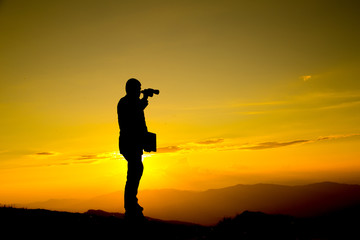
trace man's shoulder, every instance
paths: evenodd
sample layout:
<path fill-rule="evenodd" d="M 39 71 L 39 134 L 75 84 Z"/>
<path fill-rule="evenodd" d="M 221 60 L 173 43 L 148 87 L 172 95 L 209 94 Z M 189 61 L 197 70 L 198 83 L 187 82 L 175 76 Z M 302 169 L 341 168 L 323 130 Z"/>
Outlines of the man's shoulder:
<path fill-rule="evenodd" d="M 128 100 L 127 96 L 122 97 L 119 101 L 118 104 L 118 105 L 125 104 L 129 101 Z"/>
<path fill-rule="evenodd" d="M 117 108 L 120 109 L 130 109 L 136 107 L 137 103 L 137 102 L 130 98 L 126 96 L 125 96 L 121 98 L 118 103 Z"/>
<path fill-rule="evenodd" d="M 127 99 L 125 95 L 124 97 L 122 97 L 119 101 L 117 105 L 118 112 L 121 110 L 119 109 L 123 109 L 127 104 Z"/>
<path fill-rule="evenodd" d="M 136 109 L 140 106 L 141 102 L 140 99 L 134 99 L 127 97 L 129 96 L 125 96 L 119 100 L 118 105 L 117 104 L 118 109 Z"/>

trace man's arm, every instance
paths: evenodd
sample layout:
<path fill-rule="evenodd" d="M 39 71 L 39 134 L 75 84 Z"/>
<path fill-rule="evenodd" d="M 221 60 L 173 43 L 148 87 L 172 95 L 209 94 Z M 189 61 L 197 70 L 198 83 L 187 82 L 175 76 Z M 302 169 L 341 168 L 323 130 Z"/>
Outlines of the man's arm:
<path fill-rule="evenodd" d="M 141 99 L 140 100 L 140 106 L 143 111 L 147 106 L 148 104 L 148 96 L 147 95 L 143 95 L 145 96 Z"/>

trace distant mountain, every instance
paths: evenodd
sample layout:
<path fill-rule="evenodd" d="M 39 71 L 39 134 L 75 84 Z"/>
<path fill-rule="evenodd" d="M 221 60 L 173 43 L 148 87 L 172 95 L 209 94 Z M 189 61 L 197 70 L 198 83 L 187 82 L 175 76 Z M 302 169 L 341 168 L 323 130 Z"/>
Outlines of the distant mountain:
<path fill-rule="evenodd" d="M 286 214 L 298 217 L 318 216 L 324 214 L 351 206 L 360 204 L 360 186 L 325 182 L 302 186 L 286 186 L 266 184 L 246 185 L 238 185 L 226 188 L 209 190 L 202 192 L 194 192 L 167 190 L 149 191 L 143 191 L 139 199 L 144 199 L 143 204 L 147 215 L 163 219 L 175 219 L 197 223 L 206 224 L 213 224 L 220 220 L 224 216 L 233 216 L 246 210 L 253 211 L 259 211 L 271 214 Z"/>
<path fill-rule="evenodd" d="M 161 190 L 144 190 L 139 192 L 139 199 L 140 203 L 144 208 L 144 214 L 156 218 L 168 220 L 175 220 L 210 225 L 216 223 L 224 217 L 232 217 L 247 210 L 250 211 L 260 211 L 269 214 L 284 214 L 299 217 L 309 217 L 318 216 L 350 207 L 360 205 L 360 185 L 352 185 L 327 182 L 298 186 L 288 186 L 268 184 L 242 185 L 238 185 L 220 189 L 213 189 L 205 191 L 185 191 L 165 189 Z M 49 201 L 43 203 L 48 209 L 52 209 L 72 211 L 85 211 L 89 209 L 101 209 L 107 211 L 123 212 L 123 191 L 113 193 L 101 196 L 84 201 L 65 200 L 61 206 L 61 201 L 53 201 L 52 207 Z M 35 205 L 30 204 L 26 206 L 30 208 Z M 40 207 L 42 203 L 37 203 L 36 206 Z"/>
<path fill-rule="evenodd" d="M 68 207 L 79 203 L 82 200 L 76 199 L 49 199 L 49 200 L 41 202 L 36 202 L 24 205 L 28 208 L 35 209 L 42 209 L 57 210 L 64 211 L 69 210 Z"/>

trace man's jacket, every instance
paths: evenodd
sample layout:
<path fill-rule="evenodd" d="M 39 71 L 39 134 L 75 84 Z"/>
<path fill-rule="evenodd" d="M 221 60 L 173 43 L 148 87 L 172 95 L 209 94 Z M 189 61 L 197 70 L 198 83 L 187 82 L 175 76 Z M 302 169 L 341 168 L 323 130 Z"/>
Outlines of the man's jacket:
<path fill-rule="evenodd" d="M 120 130 L 120 134 L 119 143 L 120 153 L 124 155 L 129 154 L 143 154 L 143 144 L 145 135 L 147 132 L 147 128 L 144 114 L 144 110 L 148 104 L 147 99 L 131 98 L 126 95 L 125 97 L 121 98 L 117 106 L 118 120 Z"/>

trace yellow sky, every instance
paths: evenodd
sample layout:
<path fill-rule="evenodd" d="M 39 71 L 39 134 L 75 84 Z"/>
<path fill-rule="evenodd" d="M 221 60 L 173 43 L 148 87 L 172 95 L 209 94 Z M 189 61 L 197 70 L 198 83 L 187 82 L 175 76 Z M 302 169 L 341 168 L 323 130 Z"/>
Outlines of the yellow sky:
<path fill-rule="evenodd" d="M 160 95 L 151 99 L 145 113 L 149 130 L 158 134 L 159 153 L 148 155 L 144 158 L 145 171 L 140 188 L 205 189 L 260 182 L 295 184 L 319 181 L 336 181 L 360 184 L 360 149 L 360 90 L 359 5 L 356 1 L 158 1 L 5 1 L 0 1 L 0 134 L 0 203 L 21 202 L 50 198 L 87 197 L 122 189 L 125 183 L 126 163 L 118 153 L 117 144 L 118 132 L 116 110 L 117 101 L 125 94 L 124 86 L 127 79 L 134 77 L 142 81 L 142 86 L 160 89 Z"/>

